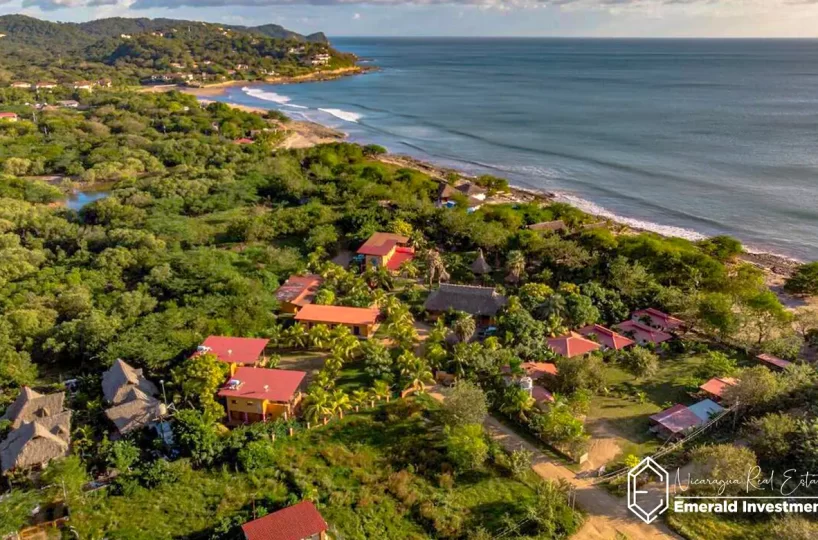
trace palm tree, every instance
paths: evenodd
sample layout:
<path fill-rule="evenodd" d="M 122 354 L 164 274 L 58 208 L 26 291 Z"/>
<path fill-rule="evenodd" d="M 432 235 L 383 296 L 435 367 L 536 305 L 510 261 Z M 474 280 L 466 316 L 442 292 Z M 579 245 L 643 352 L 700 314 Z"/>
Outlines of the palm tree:
<path fill-rule="evenodd" d="M 387 291 L 392 290 L 394 284 L 393 277 L 390 271 L 386 268 L 382 266 L 372 267 L 368 268 L 364 276 L 366 281 L 372 289 L 379 288 Z"/>
<path fill-rule="evenodd" d="M 336 389 L 330 396 L 330 407 L 333 414 L 338 413 L 340 418 L 343 418 L 344 411 L 350 409 L 352 405 L 350 398 L 342 389 Z"/>
<path fill-rule="evenodd" d="M 319 324 L 312 327 L 309 331 L 309 340 L 313 348 L 320 349 L 325 349 L 331 338 L 330 330 L 325 324 Z"/>
<path fill-rule="evenodd" d="M 563 335 L 567 332 L 567 330 L 562 319 L 559 315 L 552 313 L 543 322 L 543 327 L 544 325 L 546 335 L 552 337 Z"/>
<path fill-rule="evenodd" d="M 468 314 L 464 313 L 459 315 L 452 325 L 452 330 L 460 342 L 466 342 L 470 341 L 476 330 L 476 321 Z"/>
<path fill-rule="evenodd" d="M 309 335 L 305 327 L 300 324 L 295 324 L 283 332 L 283 337 L 286 343 L 292 348 L 307 348 L 309 341 Z"/>
<path fill-rule="evenodd" d="M 516 284 L 520 282 L 525 274 L 526 262 L 523 253 L 518 250 L 509 251 L 506 267 L 508 273 L 506 277 L 506 281 Z"/>
<path fill-rule="evenodd" d="M 396 321 L 385 326 L 386 333 L 399 347 L 406 349 L 410 349 L 418 339 L 418 334 L 413 324 L 400 321 Z"/>
<path fill-rule="evenodd" d="M 333 371 L 329 369 L 321 369 L 317 374 L 313 382 L 315 386 L 326 390 L 334 388 L 337 378 L 337 371 Z"/>
<path fill-rule="evenodd" d="M 400 266 L 399 271 L 400 275 L 408 279 L 415 280 L 420 276 L 420 270 L 416 263 L 412 260 L 407 260 Z"/>
<path fill-rule="evenodd" d="M 388 399 L 391 394 L 391 390 L 389 384 L 385 381 L 379 380 L 374 382 L 371 391 L 371 396 L 375 399 L 379 400 L 384 398 L 388 400 Z"/>
<path fill-rule="evenodd" d="M 401 375 L 407 382 L 407 388 L 416 388 L 421 390 L 425 390 L 425 383 L 434 383 L 434 378 L 426 362 L 408 351 L 406 351 L 398 357 L 397 362 L 399 366 Z"/>
<path fill-rule="evenodd" d="M 507 390 L 503 397 L 502 403 L 500 407 L 501 412 L 510 416 L 515 416 L 523 422 L 527 422 L 528 414 L 533 408 L 535 401 L 527 391 L 515 386 L 511 386 Z"/>
<path fill-rule="evenodd" d="M 344 360 L 349 360 L 353 358 L 360 349 L 360 341 L 349 333 L 345 336 L 335 341 L 332 346 L 332 354 L 340 357 Z"/>
<path fill-rule="evenodd" d="M 309 422 L 315 423 L 331 414 L 331 405 L 330 394 L 322 388 L 318 387 L 311 387 L 309 392 L 304 399 L 303 404 L 304 417 Z"/>
<path fill-rule="evenodd" d="M 277 347 L 281 345 L 283 340 L 283 327 L 279 324 L 275 323 L 266 329 L 265 335 L 269 338 L 271 347 Z"/>
<path fill-rule="evenodd" d="M 325 368 L 332 372 L 337 373 L 342 369 L 344 363 L 344 359 L 340 356 L 336 354 L 332 354 L 325 360 Z"/>
<path fill-rule="evenodd" d="M 369 393 L 362 389 L 357 389 L 352 392 L 351 399 L 355 407 L 356 412 L 358 411 L 360 406 L 365 404 L 369 397 Z"/>

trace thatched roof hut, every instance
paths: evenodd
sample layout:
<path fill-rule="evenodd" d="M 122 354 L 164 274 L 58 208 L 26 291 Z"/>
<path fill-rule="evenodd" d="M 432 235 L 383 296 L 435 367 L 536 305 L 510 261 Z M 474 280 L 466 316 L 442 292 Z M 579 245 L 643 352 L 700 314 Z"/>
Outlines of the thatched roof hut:
<path fill-rule="evenodd" d="M 37 392 L 28 387 L 23 387 L 17 398 L 7 410 L 0 420 L 10 420 L 12 429 L 18 429 L 22 424 L 63 412 L 64 407 L 65 393 L 61 392 L 52 394 L 44 395 Z"/>
<path fill-rule="evenodd" d="M 136 429 L 142 428 L 148 424 L 157 420 L 167 413 L 165 405 L 155 398 L 145 394 L 136 388 L 132 388 L 122 403 L 106 410 L 105 414 L 115 425 L 120 434 L 124 435 Z"/>
<path fill-rule="evenodd" d="M 492 267 L 486 262 L 482 249 L 479 249 L 477 257 L 471 266 L 471 270 L 473 274 L 480 275 L 484 275 L 489 273 L 492 271 Z"/>
<path fill-rule="evenodd" d="M 528 226 L 528 229 L 536 231 L 559 231 L 567 229 L 566 224 L 561 220 L 553 220 L 555 221 L 542 222 L 533 224 Z"/>
<path fill-rule="evenodd" d="M 158 390 L 156 386 L 144 377 L 141 369 L 135 369 L 119 358 L 113 364 L 111 368 L 103 374 L 102 385 L 104 398 L 109 402 L 115 404 L 119 404 L 125 401 L 131 389 L 136 388 L 146 395 L 153 396 L 158 394 Z"/>
<path fill-rule="evenodd" d="M 463 285 L 441 284 L 439 288 L 431 293 L 427 299 L 424 306 L 427 311 L 434 313 L 439 313 L 451 310 L 464 312 L 474 316 L 481 316 L 494 317 L 507 302 L 506 297 L 496 292 L 494 288 Z"/>
<path fill-rule="evenodd" d="M 25 423 L 11 432 L 7 439 L 0 444 L 0 464 L 4 473 L 17 469 L 25 469 L 44 465 L 53 459 L 64 457 L 69 454 L 71 411 L 64 412 Z"/>

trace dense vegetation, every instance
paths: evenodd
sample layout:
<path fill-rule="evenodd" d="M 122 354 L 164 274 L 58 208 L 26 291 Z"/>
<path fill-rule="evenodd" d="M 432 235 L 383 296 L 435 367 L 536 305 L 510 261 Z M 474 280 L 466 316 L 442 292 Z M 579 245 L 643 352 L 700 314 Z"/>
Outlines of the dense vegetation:
<path fill-rule="evenodd" d="M 304 37 L 272 25 L 253 28 L 229 27 L 206 23 L 163 19 L 108 19 L 79 24 L 46 22 L 20 15 L 0 16 L 0 32 L 7 35 L 0 40 L 0 82 L 25 81 L 29 82 L 52 81 L 71 85 L 76 81 L 109 79 L 118 84 L 135 84 L 151 80 L 152 76 L 176 73 L 181 77 L 190 73 L 198 82 L 214 82 L 225 79 L 258 79 L 275 74 L 294 75 L 308 73 L 316 69 L 309 60 L 318 53 L 329 53 L 332 59 L 323 69 L 352 66 L 355 57 L 332 50 L 322 35 Z"/>

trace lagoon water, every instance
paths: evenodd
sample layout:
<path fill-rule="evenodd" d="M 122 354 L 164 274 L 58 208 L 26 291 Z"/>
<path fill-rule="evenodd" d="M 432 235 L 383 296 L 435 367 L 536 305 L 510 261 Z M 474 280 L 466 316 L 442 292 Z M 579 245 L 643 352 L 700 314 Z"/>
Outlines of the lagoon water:
<path fill-rule="evenodd" d="M 818 40 L 652 40 L 339 38 L 332 41 L 337 48 L 355 53 L 382 69 L 375 73 L 322 83 L 230 89 L 224 100 L 251 105 L 264 105 L 341 129 L 354 141 L 379 143 L 394 151 L 479 173 L 506 176 L 516 184 L 556 192 L 563 199 L 593 211 L 628 218 L 635 225 L 692 238 L 720 233 L 735 235 L 753 249 L 805 259 L 818 259 Z"/>

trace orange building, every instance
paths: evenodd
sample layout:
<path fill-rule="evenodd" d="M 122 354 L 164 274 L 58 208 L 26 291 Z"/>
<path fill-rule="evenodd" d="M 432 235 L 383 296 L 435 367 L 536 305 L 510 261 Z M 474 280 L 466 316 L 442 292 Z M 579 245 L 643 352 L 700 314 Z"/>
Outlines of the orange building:
<path fill-rule="evenodd" d="M 376 232 L 360 247 L 357 253 L 364 258 L 365 266 L 384 267 L 393 272 L 398 271 L 401 265 L 405 262 L 414 258 L 414 248 L 408 246 L 409 237 L 391 233 Z"/>
<path fill-rule="evenodd" d="M 294 319 L 304 324 L 308 329 L 318 324 L 322 324 L 332 328 L 339 325 L 350 327 L 353 335 L 368 338 L 377 330 L 380 311 L 376 308 L 364 308 L 308 304 L 300 309 Z"/>
<path fill-rule="evenodd" d="M 277 299 L 280 303 L 280 308 L 282 312 L 295 314 L 304 306 L 310 304 L 314 301 L 315 295 L 323 281 L 322 277 L 315 275 L 308 275 L 304 276 L 290 276 L 277 290 L 275 294 Z"/>
<path fill-rule="evenodd" d="M 234 425 L 274 420 L 280 417 L 288 418 L 292 416 L 295 408 L 301 400 L 300 387 L 306 375 L 306 372 L 296 371 L 246 367 L 239 367 L 219 392 L 217 396 L 225 398 L 229 425 Z"/>

